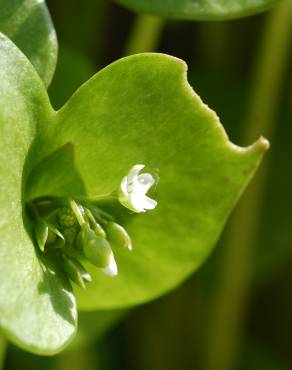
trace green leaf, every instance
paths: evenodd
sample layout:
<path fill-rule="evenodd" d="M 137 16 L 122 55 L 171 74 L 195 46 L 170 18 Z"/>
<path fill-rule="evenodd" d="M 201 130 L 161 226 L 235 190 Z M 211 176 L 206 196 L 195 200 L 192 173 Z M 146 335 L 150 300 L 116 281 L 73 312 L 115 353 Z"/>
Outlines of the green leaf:
<path fill-rule="evenodd" d="M 144 13 L 155 14 L 167 17 L 200 20 L 220 20 L 237 18 L 254 14 L 264 11 L 281 2 L 281 0 L 196 0 L 192 1 L 188 0 L 116 0 L 116 2 L 140 13 Z"/>
<path fill-rule="evenodd" d="M 53 76 L 57 60 L 57 40 L 56 35 L 45 1 L 33 0 L 0 0 L 0 31 L 9 37 L 22 51 L 28 58 L 34 66 L 43 80 L 45 85 L 49 85 Z"/>
<path fill-rule="evenodd" d="M 127 210 L 117 213 L 117 221 L 125 227 L 133 242 L 133 251 L 114 250 L 120 273 L 114 278 L 107 277 L 91 265 L 86 267 L 95 279 L 83 293 L 76 288 L 81 309 L 104 309 L 124 307 L 148 301 L 174 288 L 201 265 L 216 243 L 226 219 L 244 188 L 253 175 L 268 145 L 264 138 L 247 148 L 240 148 L 230 143 L 215 113 L 208 108 L 193 91 L 186 80 L 186 65 L 180 60 L 163 54 L 142 54 L 119 60 L 97 74 L 77 91 L 69 101 L 58 113 L 58 123 L 52 131 L 49 146 L 57 148 L 68 142 L 74 143 L 76 156 L 76 166 L 82 177 L 89 195 L 99 195 L 111 192 L 117 188 L 122 178 L 134 164 L 141 163 L 146 164 L 149 170 L 158 171 L 160 179 L 157 185 L 157 192 L 154 196 L 159 202 L 157 209 L 146 214 L 132 215 Z"/>
<path fill-rule="evenodd" d="M 15 46 L 6 36 L 0 35 L 0 185 L 0 216 L 0 326 L 9 339 L 23 348 L 41 354 L 53 354 L 60 350 L 70 341 L 74 334 L 76 325 L 76 308 L 75 299 L 67 280 L 54 261 L 47 256 L 42 259 L 41 254 L 33 244 L 29 235 L 30 226 L 26 217 L 22 199 L 24 194 L 24 188 L 28 174 L 33 166 L 41 159 L 36 152 L 32 152 L 30 148 L 36 137 L 42 138 L 49 124 L 53 123 L 54 113 L 50 106 L 44 87 L 35 70 L 25 57 Z M 42 149 L 48 151 L 48 147 Z"/>
<path fill-rule="evenodd" d="M 74 145 L 69 142 L 46 157 L 37 164 L 29 174 L 26 185 L 26 192 L 25 197 L 26 201 L 45 195 L 71 197 L 69 196 L 84 194 L 85 190 L 84 185 L 75 167 L 75 160 Z"/>
<path fill-rule="evenodd" d="M 172 289 L 199 267 L 213 248 L 227 217 L 244 188 L 253 175 L 268 145 L 263 138 L 247 149 L 240 148 L 230 143 L 216 115 L 204 104 L 187 83 L 185 64 L 178 59 L 162 54 L 143 54 L 123 59 L 111 65 L 96 75 L 78 90 L 64 107 L 57 113 L 51 108 L 44 87 L 35 70 L 19 50 L 5 36 L 0 36 L 0 124 L 1 136 L 0 167 L 1 177 L 0 208 L 2 216 L 0 226 L 0 325 L 11 340 L 28 350 L 43 354 L 52 354 L 62 349 L 73 336 L 76 324 L 76 305 L 68 280 L 58 266 L 60 262 L 53 255 L 41 254 L 31 241 L 31 226 L 26 215 L 24 204 L 35 190 L 38 195 L 47 194 L 48 188 L 63 196 L 62 177 L 57 174 L 63 170 L 63 182 L 69 184 L 73 195 L 81 191 L 79 173 L 89 196 L 100 195 L 115 190 L 123 177 L 135 163 L 145 163 L 150 171 L 159 173 L 160 180 L 157 185 L 157 193 L 152 195 L 159 203 L 157 209 L 146 214 L 134 215 L 121 206 L 113 208 L 117 221 L 125 227 L 133 242 L 133 252 L 118 248 L 114 249 L 120 273 L 116 278 L 105 276 L 95 267 L 86 267 L 94 279 L 83 294 L 78 291 L 80 307 L 88 309 L 99 308 L 109 309 L 130 306 L 150 300 Z M 75 163 L 67 173 L 66 147 L 74 145 Z M 59 168 L 56 164 L 56 153 L 66 165 Z M 31 176 L 38 177 L 46 176 L 46 181 L 31 181 Z"/>
<path fill-rule="evenodd" d="M 289 124 L 292 120 L 291 99 L 287 96 L 287 102 L 279 112 L 277 119 L 284 123 L 277 127 L 277 132 L 273 135 L 272 152 L 269 159 L 268 168 L 268 177 L 265 182 L 266 189 L 263 194 L 264 198 L 257 240 L 253 249 L 254 266 L 257 266 L 253 273 L 256 284 L 263 284 L 282 273 L 285 268 L 289 269 L 292 259 L 291 236 L 290 228 L 292 217 L 292 194 L 291 190 L 292 176 L 292 172 L 289 170 L 292 156 L 292 147 L 289 143 L 292 133 L 292 126 Z M 196 82 L 197 89 L 208 98 L 208 102 L 224 115 L 224 122 L 233 136 L 240 137 L 240 127 L 243 125 L 234 121 L 234 116 L 237 114 L 244 118 L 244 107 L 241 102 L 246 100 L 246 92 L 249 90 L 245 87 L 247 82 L 242 76 L 237 79 L 234 75 L 230 79 L 230 73 L 225 74 L 221 73 L 217 75 L 208 71 L 197 70 L 195 75 L 191 77 L 191 81 Z M 279 181 L 283 173 L 285 176 L 285 181 Z M 223 83 L 225 87 L 224 95 L 221 92 Z M 209 283 L 213 286 L 212 280 L 207 276 Z M 224 246 L 224 237 L 220 244 Z M 282 201 L 278 198 L 281 193 Z M 213 271 L 217 270 L 212 266 Z"/>

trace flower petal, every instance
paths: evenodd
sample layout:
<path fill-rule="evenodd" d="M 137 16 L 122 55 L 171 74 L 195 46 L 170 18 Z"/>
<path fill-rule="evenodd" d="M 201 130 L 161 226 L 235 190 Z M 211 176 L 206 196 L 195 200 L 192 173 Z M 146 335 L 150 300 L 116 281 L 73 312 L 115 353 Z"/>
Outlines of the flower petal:
<path fill-rule="evenodd" d="M 148 186 L 148 190 L 155 182 L 155 180 L 152 175 L 148 173 L 144 173 L 144 174 L 139 175 L 137 179 L 137 181 L 141 184 L 142 184 L 146 186 Z"/>
<path fill-rule="evenodd" d="M 136 178 L 138 174 L 145 166 L 146 165 L 138 164 L 134 166 L 133 166 L 129 172 L 127 176 L 128 183 L 130 183 Z"/>
<path fill-rule="evenodd" d="M 156 200 L 153 199 L 146 196 L 145 195 L 143 199 L 144 203 L 144 208 L 147 209 L 154 209 L 157 205 L 158 204 Z"/>
<path fill-rule="evenodd" d="M 116 276 L 118 273 L 117 265 L 115 259 L 113 253 L 110 258 L 110 261 L 108 266 L 104 268 L 101 268 L 101 271 L 107 275 L 112 276 Z"/>
<path fill-rule="evenodd" d="M 123 178 L 120 185 L 120 189 L 119 189 L 122 195 L 122 196 L 127 197 L 128 195 L 127 185 L 128 179 L 127 181 L 127 176 L 123 177 Z"/>
<path fill-rule="evenodd" d="M 139 213 L 141 212 L 145 212 L 144 205 L 144 199 L 145 195 L 143 194 L 138 193 L 134 192 L 136 193 L 132 193 L 129 200 L 130 206 L 129 208 L 135 212 Z"/>
<path fill-rule="evenodd" d="M 133 193 L 130 198 L 131 204 L 133 207 L 132 209 L 136 212 L 141 213 L 139 212 L 144 212 L 148 209 L 153 209 L 156 207 L 157 203 L 156 201 L 148 197 L 143 194 L 135 193 Z"/>

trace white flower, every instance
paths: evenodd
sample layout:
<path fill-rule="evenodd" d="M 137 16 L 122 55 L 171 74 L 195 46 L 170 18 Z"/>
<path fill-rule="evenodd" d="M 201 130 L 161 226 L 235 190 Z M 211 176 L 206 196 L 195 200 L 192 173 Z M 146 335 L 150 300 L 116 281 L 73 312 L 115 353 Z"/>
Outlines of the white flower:
<path fill-rule="evenodd" d="M 107 275 L 112 276 L 116 276 L 118 273 L 117 265 L 113 254 L 111 254 L 109 263 L 107 267 L 103 268 L 101 268 L 101 271 Z"/>
<path fill-rule="evenodd" d="M 120 187 L 118 197 L 121 204 L 127 208 L 133 211 L 138 213 L 143 212 L 150 209 L 154 209 L 158 203 L 156 201 L 146 196 L 146 194 L 151 187 L 155 182 L 155 180 L 152 175 L 148 173 L 140 174 L 138 173 L 146 166 L 138 164 L 132 167 L 128 175 L 123 178 Z"/>

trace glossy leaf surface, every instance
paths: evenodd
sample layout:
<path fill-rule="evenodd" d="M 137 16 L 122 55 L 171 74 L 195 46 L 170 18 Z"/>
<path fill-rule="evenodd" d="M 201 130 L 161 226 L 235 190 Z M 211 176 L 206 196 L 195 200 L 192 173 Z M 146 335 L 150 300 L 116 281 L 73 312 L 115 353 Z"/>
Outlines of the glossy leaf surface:
<path fill-rule="evenodd" d="M 44 0 L 0 0 L 0 31 L 6 35 L 18 46 L 31 62 L 43 80 L 45 85 L 48 86 L 53 76 L 57 60 L 57 43 L 56 34 L 47 8 Z"/>
<path fill-rule="evenodd" d="M 280 0 L 201 0 L 116 0 L 116 2 L 140 13 L 157 14 L 166 17 L 201 20 L 218 20 L 238 18 L 258 13 L 268 9 L 280 2 Z"/>

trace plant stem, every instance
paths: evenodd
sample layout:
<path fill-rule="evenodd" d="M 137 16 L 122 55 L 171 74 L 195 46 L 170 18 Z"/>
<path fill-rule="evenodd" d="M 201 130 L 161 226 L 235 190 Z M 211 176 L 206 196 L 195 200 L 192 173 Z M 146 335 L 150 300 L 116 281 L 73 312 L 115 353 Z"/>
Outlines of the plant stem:
<path fill-rule="evenodd" d="M 253 251 L 257 237 L 262 206 L 262 196 L 266 178 L 267 166 L 264 165 L 259 176 L 253 182 L 245 194 L 232 218 L 221 268 L 219 285 L 214 298 L 210 320 L 210 329 L 208 333 L 206 347 L 205 370 L 230 370 L 235 368 L 235 362 L 237 358 L 244 319 L 249 297 L 249 291 L 252 274 Z M 271 137 L 275 128 L 275 115 L 277 111 L 281 89 L 288 60 L 288 50 L 291 33 L 291 2 L 287 1 L 268 15 L 255 67 L 255 75 L 250 97 L 248 112 L 244 135 L 244 140 L 249 142 L 261 134 Z"/>
<path fill-rule="evenodd" d="M 145 15 L 141 15 L 136 17 L 128 40 L 126 45 L 124 55 L 130 55 L 138 53 L 149 52 L 155 51 L 155 50 L 158 45 L 165 21 L 164 19 L 156 16 Z"/>
<path fill-rule="evenodd" d="M 6 351 L 7 347 L 7 341 L 3 334 L 0 333 L 0 370 L 2 370 L 5 362 Z"/>
<path fill-rule="evenodd" d="M 65 0 L 61 1 L 57 0 L 51 0 L 52 6 L 52 14 L 58 30 L 60 44 L 74 49 L 89 57 L 94 57 L 96 60 L 98 65 L 103 65 L 106 36 L 106 31 L 110 2 L 106 0 L 88 0 L 82 2 L 78 0 Z M 83 26 L 81 27 L 76 27 L 76 22 Z"/>
<path fill-rule="evenodd" d="M 256 61 L 254 74 L 255 76 L 251 92 L 249 103 L 249 108 L 246 123 L 246 129 L 244 139 L 247 143 L 254 139 L 259 135 L 263 133 L 267 136 L 272 135 L 275 127 L 275 116 L 278 106 L 282 86 L 288 61 L 289 47 L 291 40 L 292 16 L 292 6 L 290 1 L 287 1 L 269 14 L 263 35 L 262 42 L 258 57 Z"/>
<path fill-rule="evenodd" d="M 202 60 L 204 70 L 215 71 L 221 70 L 230 72 L 230 70 L 234 64 L 233 63 L 235 57 L 232 50 L 232 59 L 230 54 L 231 46 L 230 40 L 232 35 L 231 28 L 231 24 L 228 22 L 211 22 L 199 22 L 198 25 L 199 39 L 195 41 L 199 44 L 199 51 L 200 60 Z M 195 59 L 198 59 L 197 55 Z"/>
<path fill-rule="evenodd" d="M 70 206 L 81 228 L 84 227 L 88 226 L 87 225 L 83 216 L 83 215 L 80 210 L 78 206 L 74 200 L 71 200 L 70 202 Z"/>

